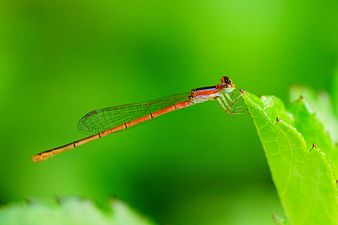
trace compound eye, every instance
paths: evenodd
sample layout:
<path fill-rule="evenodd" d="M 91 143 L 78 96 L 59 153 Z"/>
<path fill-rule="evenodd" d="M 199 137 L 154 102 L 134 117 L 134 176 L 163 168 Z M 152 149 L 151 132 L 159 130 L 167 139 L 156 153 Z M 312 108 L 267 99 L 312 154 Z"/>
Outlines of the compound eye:
<path fill-rule="evenodd" d="M 233 83 L 232 82 L 229 77 L 225 76 L 223 77 L 222 77 L 221 81 L 223 82 L 221 83 L 229 84 Z"/>

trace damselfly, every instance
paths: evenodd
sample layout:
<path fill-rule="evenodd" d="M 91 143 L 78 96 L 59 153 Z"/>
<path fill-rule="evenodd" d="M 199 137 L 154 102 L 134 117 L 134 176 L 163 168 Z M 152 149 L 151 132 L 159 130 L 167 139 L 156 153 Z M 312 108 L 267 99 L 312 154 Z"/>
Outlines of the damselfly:
<path fill-rule="evenodd" d="M 187 93 L 167 97 L 144 103 L 129 104 L 104 108 L 92 111 L 88 113 L 78 121 L 78 126 L 81 131 L 90 135 L 84 138 L 59 147 L 48 150 L 37 154 L 32 157 L 33 162 L 42 161 L 62 152 L 73 149 L 76 147 L 116 132 L 121 131 L 170 112 L 188 107 L 198 103 L 201 103 L 212 100 L 217 100 L 226 113 L 233 114 L 243 113 L 246 109 L 244 105 L 238 103 L 241 98 L 241 94 L 237 91 L 235 91 L 235 86 L 231 80 L 226 76 L 221 77 L 221 83 L 214 86 L 203 87 L 194 89 Z"/>

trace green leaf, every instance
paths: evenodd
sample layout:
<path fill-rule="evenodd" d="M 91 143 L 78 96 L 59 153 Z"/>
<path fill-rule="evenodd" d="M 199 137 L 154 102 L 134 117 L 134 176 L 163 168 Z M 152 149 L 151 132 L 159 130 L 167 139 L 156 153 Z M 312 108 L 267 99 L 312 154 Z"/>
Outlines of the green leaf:
<path fill-rule="evenodd" d="M 331 165 L 333 166 L 334 170 L 338 172 L 338 153 L 333 142 L 332 141 L 329 134 L 325 129 L 323 125 L 315 113 L 314 114 L 310 108 L 310 104 L 302 97 L 297 100 L 291 104 L 290 111 L 293 115 L 294 121 L 294 125 L 299 132 L 301 132 L 307 144 L 307 148 L 311 149 L 312 145 L 313 145 L 322 150 L 326 154 L 328 159 L 331 161 Z M 336 119 L 332 119 L 333 122 Z"/>
<path fill-rule="evenodd" d="M 310 135 L 306 135 L 306 140 L 303 136 L 293 125 L 294 123 L 299 128 L 300 119 L 309 119 L 300 113 L 296 114 L 296 118 L 293 122 L 294 115 L 287 111 L 279 99 L 275 97 L 262 97 L 261 99 L 254 95 L 249 93 L 243 93 L 243 99 L 248 107 L 264 149 L 277 190 L 290 225 L 338 225 L 338 211 L 336 187 L 334 174 L 330 164 L 324 152 L 328 152 L 329 150 L 322 151 L 317 148 L 312 149 L 312 143 L 306 143 L 307 139 L 310 139 Z M 317 142 L 324 147 L 326 142 L 323 140 Z M 310 128 L 315 130 L 317 128 Z"/>
<path fill-rule="evenodd" d="M 127 206 L 121 202 L 115 200 L 111 202 L 110 212 L 104 212 L 100 210 L 88 200 L 81 200 L 77 198 L 67 198 L 61 200 L 58 202 L 54 201 L 49 203 L 35 202 L 12 205 L 4 207 L 0 210 L 0 225 L 94 225 L 153 225 L 153 223 L 137 214 Z"/>
<path fill-rule="evenodd" d="M 291 101 L 295 101 L 300 98 L 305 99 L 306 109 L 311 113 L 315 113 L 318 120 L 324 125 L 326 133 L 328 132 L 333 142 L 338 143 L 338 125 L 337 118 L 334 111 L 334 95 L 332 101 L 330 100 L 329 96 L 326 92 L 322 91 L 319 94 L 312 90 L 308 88 L 300 86 L 293 86 L 290 91 L 290 97 Z"/>

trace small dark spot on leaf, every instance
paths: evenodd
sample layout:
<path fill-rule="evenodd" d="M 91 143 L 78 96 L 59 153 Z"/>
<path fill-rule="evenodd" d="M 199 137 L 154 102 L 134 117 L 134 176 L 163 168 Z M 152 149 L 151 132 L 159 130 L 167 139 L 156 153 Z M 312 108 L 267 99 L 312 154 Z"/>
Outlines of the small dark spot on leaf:
<path fill-rule="evenodd" d="M 317 148 L 317 144 L 315 143 L 313 143 L 311 148 L 310 151 L 312 151 L 312 150 Z"/>

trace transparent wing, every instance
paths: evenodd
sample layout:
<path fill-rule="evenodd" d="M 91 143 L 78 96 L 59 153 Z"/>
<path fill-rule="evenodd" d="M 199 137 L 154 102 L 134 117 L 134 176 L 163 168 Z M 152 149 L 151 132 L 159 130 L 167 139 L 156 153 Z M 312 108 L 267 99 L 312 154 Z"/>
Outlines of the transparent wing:
<path fill-rule="evenodd" d="M 190 93 L 186 93 L 167 97 L 144 103 L 139 103 L 122 105 L 118 106 L 108 107 L 92 111 L 83 116 L 78 123 L 78 127 L 80 131 L 89 134 L 94 134 L 120 125 L 159 110 L 167 107 L 176 103 L 188 100 Z"/>

